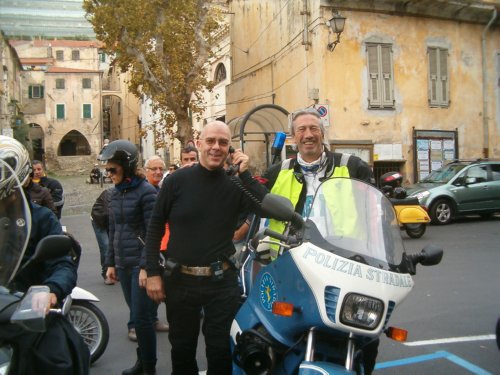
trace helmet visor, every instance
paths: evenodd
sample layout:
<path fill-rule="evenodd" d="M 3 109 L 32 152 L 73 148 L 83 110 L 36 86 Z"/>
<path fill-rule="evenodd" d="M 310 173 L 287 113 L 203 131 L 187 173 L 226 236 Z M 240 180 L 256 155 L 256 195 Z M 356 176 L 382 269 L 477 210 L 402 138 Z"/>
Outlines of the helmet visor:
<path fill-rule="evenodd" d="M 8 179 L 12 179 L 8 185 L 8 191 L 4 191 L 3 197 L 0 201 L 0 286 L 6 286 L 14 276 L 18 268 L 27 245 L 29 238 L 31 227 L 31 217 L 28 203 L 21 185 L 16 175 L 9 165 L 0 159 L 1 169 L 5 171 L 10 170 L 11 174 L 8 176 L 2 176 Z M 5 189 L 5 184 L 0 188 Z"/>

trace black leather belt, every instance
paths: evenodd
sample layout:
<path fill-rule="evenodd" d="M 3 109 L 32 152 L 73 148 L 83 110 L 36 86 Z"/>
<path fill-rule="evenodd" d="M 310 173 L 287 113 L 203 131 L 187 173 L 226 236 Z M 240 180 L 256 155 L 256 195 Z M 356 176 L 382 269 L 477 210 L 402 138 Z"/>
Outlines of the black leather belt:
<path fill-rule="evenodd" d="M 212 276 L 213 272 L 212 267 L 208 266 L 209 267 L 205 267 L 187 266 L 181 265 L 180 268 L 180 272 L 184 274 L 195 276 Z M 230 264 L 226 261 L 225 260 L 222 264 L 222 268 L 224 272 L 225 271 L 230 268 Z"/>

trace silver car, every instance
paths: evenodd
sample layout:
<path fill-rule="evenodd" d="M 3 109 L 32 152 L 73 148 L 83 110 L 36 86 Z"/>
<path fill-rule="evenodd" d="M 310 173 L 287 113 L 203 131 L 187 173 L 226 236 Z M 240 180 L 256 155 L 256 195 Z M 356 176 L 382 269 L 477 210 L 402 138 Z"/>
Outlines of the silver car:
<path fill-rule="evenodd" d="M 454 217 L 469 214 L 478 214 L 484 217 L 490 217 L 496 212 L 500 212 L 500 161 L 489 161 L 485 159 L 480 159 L 476 161 L 455 161 L 446 165 L 439 169 L 434 171 L 421 181 L 407 187 L 408 196 L 417 198 L 422 206 L 428 211 L 432 224 L 449 224 Z"/>

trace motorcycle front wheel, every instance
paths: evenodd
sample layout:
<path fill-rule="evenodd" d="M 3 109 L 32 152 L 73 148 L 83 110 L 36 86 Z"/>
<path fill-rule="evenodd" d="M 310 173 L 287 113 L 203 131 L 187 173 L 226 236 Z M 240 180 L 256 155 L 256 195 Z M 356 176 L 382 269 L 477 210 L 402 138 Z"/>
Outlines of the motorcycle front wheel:
<path fill-rule="evenodd" d="M 419 238 L 423 236 L 426 230 L 427 225 L 425 224 L 405 224 L 405 230 L 409 237 L 414 238 Z"/>
<path fill-rule="evenodd" d="M 88 347 L 90 352 L 91 363 L 94 363 L 104 352 L 107 346 L 109 339 L 109 326 L 106 318 L 100 309 L 90 302 L 89 301 L 73 300 L 70 310 L 68 314 L 68 318 L 74 327 L 81 336 Z"/>

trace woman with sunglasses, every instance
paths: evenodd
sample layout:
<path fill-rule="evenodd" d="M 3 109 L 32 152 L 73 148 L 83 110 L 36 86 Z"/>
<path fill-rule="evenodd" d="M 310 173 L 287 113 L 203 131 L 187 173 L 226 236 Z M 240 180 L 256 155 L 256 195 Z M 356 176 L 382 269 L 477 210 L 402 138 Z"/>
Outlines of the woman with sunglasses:
<path fill-rule="evenodd" d="M 156 199 L 156 189 L 137 173 L 138 153 L 136 146 L 127 140 L 118 140 L 110 143 L 102 152 L 98 159 L 105 163 L 106 172 L 115 186 L 111 196 L 109 212 L 109 247 L 106 255 L 107 277 L 115 281 L 119 280 L 127 304 L 130 310 L 129 331 L 134 326 L 138 344 L 137 353 L 137 360 L 134 366 L 122 372 L 123 375 L 147 374 L 154 374 L 157 360 L 156 353 L 156 338 L 153 318 L 151 312 L 155 307 L 154 302 L 148 297 L 145 289 L 146 275 L 145 271 L 144 242 L 147 227 Z"/>

